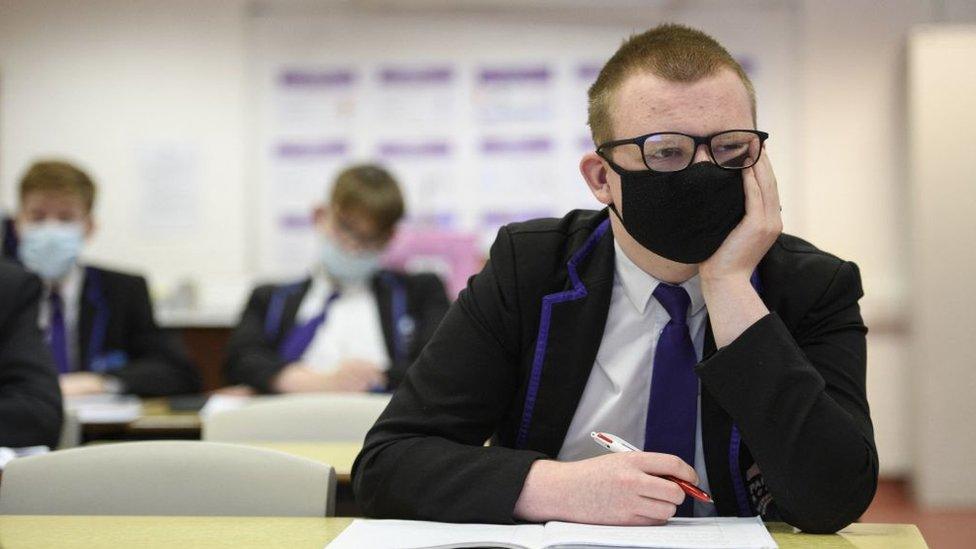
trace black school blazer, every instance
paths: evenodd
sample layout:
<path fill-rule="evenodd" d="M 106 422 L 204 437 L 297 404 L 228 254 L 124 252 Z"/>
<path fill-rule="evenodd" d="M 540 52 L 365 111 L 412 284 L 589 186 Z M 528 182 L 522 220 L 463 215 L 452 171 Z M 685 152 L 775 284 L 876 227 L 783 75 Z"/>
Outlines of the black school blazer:
<path fill-rule="evenodd" d="M 368 436 L 353 469 L 356 499 L 368 516 L 460 522 L 511 523 L 513 509 L 532 461 L 557 456 L 597 355 L 608 314 L 614 274 L 614 247 L 606 212 L 574 211 L 565 217 L 514 224 L 501 228 L 484 271 L 472 278 Z M 872 500 L 877 481 L 878 461 L 865 391 L 865 329 L 857 302 L 863 294 L 857 267 L 792 236 L 781 235 L 757 268 L 762 298 L 771 312 L 718 352 L 709 326 L 703 360 L 695 369 L 702 383 L 703 448 L 712 494 L 720 515 L 762 515 L 768 520 L 783 520 L 808 532 L 833 532 L 856 520 Z"/>
<path fill-rule="evenodd" d="M 53 449 L 57 446 L 62 420 L 62 401 L 55 366 L 38 324 L 38 310 L 42 287 L 40 280 L 13 263 L 0 258 L 0 446 L 18 447 L 38 445 L 46 445 Z"/>
<path fill-rule="evenodd" d="M 295 319 L 301 303 L 311 284 L 311 279 L 307 278 L 291 284 L 259 286 L 253 290 L 239 322 L 228 344 L 225 374 L 229 383 L 248 385 L 263 393 L 272 392 L 272 379 L 286 364 L 277 352 L 282 340 L 295 324 Z M 371 288 L 376 299 L 384 340 L 392 363 L 388 373 L 388 390 L 395 389 L 434 332 L 449 307 L 449 302 L 442 282 L 436 275 L 428 273 L 410 274 L 392 271 L 380 271 L 371 282 Z"/>
<path fill-rule="evenodd" d="M 156 324 L 146 281 L 143 277 L 90 266 L 84 268 L 84 277 L 80 299 L 78 326 L 78 338 L 80 370 L 107 374 L 117 377 L 123 382 L 126 392 L 142 396 L 158 396 L 191 393 L 200 391 L 199 373 L 178 336 L 162 329 Z"/>

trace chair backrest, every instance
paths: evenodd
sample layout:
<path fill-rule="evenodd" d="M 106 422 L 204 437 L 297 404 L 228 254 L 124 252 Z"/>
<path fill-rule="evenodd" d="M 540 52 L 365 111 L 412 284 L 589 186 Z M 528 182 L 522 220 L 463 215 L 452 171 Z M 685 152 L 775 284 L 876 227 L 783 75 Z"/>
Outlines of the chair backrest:
<path fill-rule="evenodd" d="M 389 394 L 350 394 L 322 393 L 307 395 L 286 395 L 258 400 L 241 408 L 217 413 L 204 419 L 202 435 L 204 440 L 228 442 L 241 441 L 289 441 L 312 442 L 340 441 L 361 442 L 391 399 Z"/>
<path fill-rule="evenodd" d="M 77 413 L 73 410 L 65 408 L 63 414 L 63 419 L 61 432 L 58 445 L 58 449 L 65 449 L 75 447 L 80 445 L 82 433 L 82 428 Z"/>
<path fill-rule="evenodd" d="M 151 441 L 114 443 L 76 448 L 13 460 L 5 467 L 0 485 L 0 514 L 74 515 L 162 515 L 247 516 L 297 516 L 320 517 L 333 514 L 336 482 L 334 469 L 329 465 L 275 451 L 237 445 L 192 441 Z"/>

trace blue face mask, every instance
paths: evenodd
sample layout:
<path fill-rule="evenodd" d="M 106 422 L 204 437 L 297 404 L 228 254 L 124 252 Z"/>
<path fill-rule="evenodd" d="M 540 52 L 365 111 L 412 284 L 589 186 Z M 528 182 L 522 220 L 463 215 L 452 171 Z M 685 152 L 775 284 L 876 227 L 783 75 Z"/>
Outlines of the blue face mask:
<path fill-rule="evenodd" d="M 80 253 L 84 238 L 84 231 L 80 223 L 47 222 L 38 224 L 29 224 L 21 233 L 18 254 L 25 267 L 47 281 L 56 281 L 64 277 L 75 263 Z"/>
<path fill-rule="evenodd" d="M 381 254 L 377 252 L 361 252 L 353 253 L 344 249 L 336 243 L 334 239 L 324 235 L 321 239 L 321 254 L 320 259 L 327 272 L 343 285 L 363 283 L 373 276 L 381 267 Z"/>

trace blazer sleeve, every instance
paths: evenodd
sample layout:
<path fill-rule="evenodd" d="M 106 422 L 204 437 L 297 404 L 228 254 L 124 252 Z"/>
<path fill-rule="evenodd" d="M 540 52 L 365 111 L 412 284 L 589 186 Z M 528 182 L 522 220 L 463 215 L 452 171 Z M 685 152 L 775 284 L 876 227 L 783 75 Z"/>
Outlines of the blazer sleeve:
<path fill-rule="evenodd" d="M 518 306 L 516 298 L 513 252 L 507 231 L 503 227 L 492 249 L 490 261 L 482 272 L 475 276 L 453 305 L 371 431 L 352 469 L 355 497 L 365 514 L 373 517 L 468 522 L 514 523 L 512 512 L 531 464 L 545 455 L 536 452 L 484 445 L 510 404 L 518 385 Z"/>
<path fill-rule="evenodd" d="M 388 390 L 393 391 L 400 385 L 407 370 L 418 357 L 420 352 L 432 337 L 435 331 L 444 317 L 450 305 L 443 282 L 437 275 L 430 274 L 415 275 L 413 298 L 417 314 L 415 339 L 411 346 L 411 354 L 401 363 L 393 364 L 389 370 Z"/>
<path fill-rule="evenodd" d="M 857 302 L 863 294 L 858 269 L 853 263 L 841 262 L 819 301 L 807 312 L 793 335 L 776 313 L 771 313 L 746 330 L 740 337 L 711 356 L 696 368 L 702 383 L 736 422 L 745 443 L 759 466 L 781 519 L 810 533 L 833 533 L 857 519 L 871 502 L 877 485 L 878 459 L 865 391 L 866 333 Z"/>
<path fill-rule="evenodd" d="M 201 387 L 199 373 L 178 336 L 172 332 L 161 329 L 156 323 L 146 281 L 143 277 L 134 277 L 128 292 L 129 296 L 125 304 L 126 309 L 127 333 L 126 341 L 128 360 L 126 366 L 110 374 L 122 380 L 127 392 L 146 397 L 200 392 Z"/>
<path fill-rule="evenodd" d="M 62 401 L 55 367 L 37 323 L 38 315 L 38 302 L 41 290 L 40 282 L 33 276 L 24 276 L 20 284 L 16 285 L 5 297 L 11 299 L 11 304 L 0 304 L 0 309 L 9 309 L 9 313 L 0 322 L 0 402 L 0 446 L 18 447 L 38 445 L 46 445 L 53 449 L 57 447 L 62 421 Z"/>
<path fill-rule="evenodd" d="M 227 347 L 227 358 L 225 364 L 225 376 L 230 384 L 246 384 L 263 393 L 272 393 L 272 378 L 287 364 L 279 356 L 273 345 L 267 341 L 264 331 L 264 324 L 270 301 L 272 290 L 272 286 L 260 286 L 253 291 L 242 314 L 239 322 L 232 334 Z"/>

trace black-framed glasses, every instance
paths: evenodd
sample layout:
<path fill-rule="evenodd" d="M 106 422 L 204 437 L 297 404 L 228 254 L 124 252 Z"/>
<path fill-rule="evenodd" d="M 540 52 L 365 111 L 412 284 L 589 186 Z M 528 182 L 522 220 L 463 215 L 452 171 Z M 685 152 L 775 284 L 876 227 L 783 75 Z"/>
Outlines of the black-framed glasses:
<path fill-rule="evenodd" d="M 692 164 L 699 145 L 705 145 L 709 155 L 715 164 L 723 168 L 733 170 L 741 170 L 752 166 L 758 162 L 764 141 L 770 137 L 768 133 L 756 130 L 732 129 L 705 136 L 696 136 L 675 132 L 657 132 L 628 139 L 609 141 L 598 146 L 596 151 L 616 171 L 644 171 L 645 168 L 657 172 L 674 172 L 684 170 Z"/>

